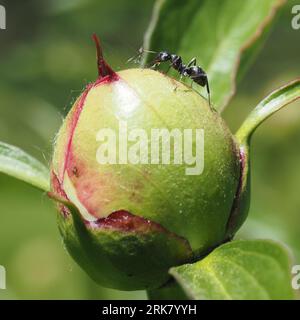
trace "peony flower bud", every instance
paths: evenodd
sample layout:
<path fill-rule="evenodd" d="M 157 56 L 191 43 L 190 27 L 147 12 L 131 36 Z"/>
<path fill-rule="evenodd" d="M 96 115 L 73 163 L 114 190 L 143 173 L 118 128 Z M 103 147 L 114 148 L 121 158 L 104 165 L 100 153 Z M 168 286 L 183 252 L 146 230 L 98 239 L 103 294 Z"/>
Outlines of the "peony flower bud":
<path fill-rule="evenodd" d="M 232 135 L 217 112 L 213 110 L 205 99 L 192 89 L 162 73 L 149 69 L 130 69 L 115 73 L 106 63 L 98 45 L 98 61 L 99 77 L 96 82 L 89 84 L 75 103 L 63 123 L 56 140 L 52 164 L 52 193 L 63 201 L 59 204 L 59 226 L 66 246 L 73 258 L 95 281 L 104 286 L 125 290 L 148 289 L 158 288 L 169 280 L 168 271 L 170 267 L 190 262 L 227 240 L 238 226 L 231 218 L 234 209 L 236 216 L 236 197 L 240 183 L 240 158 L 239 149 Z"/>

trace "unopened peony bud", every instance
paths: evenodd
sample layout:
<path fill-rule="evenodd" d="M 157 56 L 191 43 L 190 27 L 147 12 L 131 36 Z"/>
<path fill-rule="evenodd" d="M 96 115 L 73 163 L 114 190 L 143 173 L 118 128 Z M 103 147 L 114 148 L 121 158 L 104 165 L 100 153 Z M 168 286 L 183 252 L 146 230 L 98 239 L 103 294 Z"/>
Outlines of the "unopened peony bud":
<path fill-rule="evenodd" d="M 239 149 L 233 137 L 218 113 L 212 110 L 205 99 L 189 87 L 159 72 L 148 69 L 130 69 L 116 73 L 105 63 L 99 45 L 98 50 L 99 79 L 89 85 L 77 100 L 65 120 L 57 136 L 52 165 L 52 193 L 73 204 L 73 209 L 60 203 L 59 225 L 67 248 L 72 256 L 93 279 L 104 286 L 126 290 L 157 288 L 169 280 L 168 269 L 173 266 L 188 263 L 228 239 L 228 229 L 240 178 L 240 160 Z"/>

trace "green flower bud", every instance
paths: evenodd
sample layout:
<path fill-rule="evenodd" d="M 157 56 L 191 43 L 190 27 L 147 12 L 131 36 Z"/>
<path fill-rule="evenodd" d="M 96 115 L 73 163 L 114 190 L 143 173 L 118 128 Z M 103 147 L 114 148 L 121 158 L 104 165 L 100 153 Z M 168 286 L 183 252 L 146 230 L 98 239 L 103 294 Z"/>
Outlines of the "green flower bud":
<path fill-rule="evenodd" d="M 241 223 L 238 200 L 241 174 L 240 153 L 234 138 L 221 118 L 198 93 L 181 83 L 159 72 L 148 69 L 130 69 L 116 73 L 106 64 L 98 47 L 99 79 L 88 86 L 77 100 L 65 120 L 57 136 L 52 165 L 52 192 L 56 197 L 60 197 L 67 203 L 60 203 L 59 226 L 67 248 L 74 259 L 99 284 L 116 289 L 129 290 L 157 288 L 168 281 L 168 268 L 190 262 L 230 238 Z M 161 139 L 158 133 L 162 133 L 165 139 Z"/>

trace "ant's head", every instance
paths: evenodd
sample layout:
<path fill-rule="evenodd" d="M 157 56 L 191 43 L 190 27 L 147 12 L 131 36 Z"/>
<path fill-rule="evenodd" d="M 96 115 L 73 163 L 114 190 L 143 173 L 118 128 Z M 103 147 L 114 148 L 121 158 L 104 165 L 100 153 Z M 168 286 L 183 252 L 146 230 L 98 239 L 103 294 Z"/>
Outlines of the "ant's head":
<path fill-rule="evenodd" d="M 160 52 L 159 52 L 156 57 L 156 59 L 155 59 L 157 63 L 164 62 L 171 60 L 171 56 L 168 52 L 164 51 Z"/>

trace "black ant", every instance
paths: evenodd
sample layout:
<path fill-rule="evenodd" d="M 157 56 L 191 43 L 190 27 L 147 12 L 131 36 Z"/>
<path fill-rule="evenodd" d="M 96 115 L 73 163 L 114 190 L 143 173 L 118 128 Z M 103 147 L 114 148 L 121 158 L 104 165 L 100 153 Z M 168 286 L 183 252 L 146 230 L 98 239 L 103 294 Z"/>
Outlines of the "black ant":
<path fill-rule="evenodd" d="M 138 55 L 128 60 L 129 61 L 133 60 L 136 61 L 140 58 L 143 53 L 153 53 L 157 54 L 155 59 L 153 62 L 151 67 L 154 68 L 163 62 L 170 62 L 170 65 L 167 71 L 168 72 L 171 67 L 175 70 L 181 75 L 180 80 L 183 76 L 188 77 L 192 80 L 191 87 L 194 82 L 201 86 L 206 88 L 208 96 L 209 105 L 211 105 L 210 98 L 210 92 L 208 80 L 206 72 L 199 66 L 196 65 L 196 58 L 194 58 L 186 65 L 182 62 L 182 58 L 178 55 L 174 54 L 171 54 L 166 51 L 157 52 L 153 51 L 144 50 L 144 49 L 140 47 Z"/>

